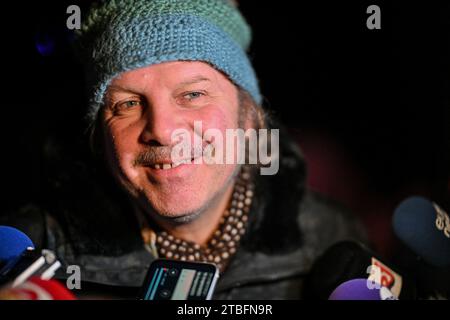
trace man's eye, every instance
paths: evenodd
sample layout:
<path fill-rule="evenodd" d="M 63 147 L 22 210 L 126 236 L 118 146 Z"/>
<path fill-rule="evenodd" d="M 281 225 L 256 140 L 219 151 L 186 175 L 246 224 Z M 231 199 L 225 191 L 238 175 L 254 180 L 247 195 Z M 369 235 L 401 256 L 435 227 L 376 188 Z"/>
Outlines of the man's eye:
<path fill-rule="evenodd" d="M 186 99 L 190 101 L 193 100 L 197 99 L 205 95 L 203 94 L 205 93 L 199 92 L 190 92 L 182 96 Z"/>
<path fill-rule="evenodd" d="M 130 108 L 142 105 L 140 101 L 127 101 L 122 103 L 119 106 L 119 107 L 124 108 Z"/>
<path fill-rule="evenodd" d="M 120 114 L 138 111 L 142 110 L 142 107 L 144 102 L 142 100 L 138 99 L 136 100 L 126 100 L 120 101 L 114 104 L 113 104 L 111 108 L 113 113 L 117 115 Z"/>

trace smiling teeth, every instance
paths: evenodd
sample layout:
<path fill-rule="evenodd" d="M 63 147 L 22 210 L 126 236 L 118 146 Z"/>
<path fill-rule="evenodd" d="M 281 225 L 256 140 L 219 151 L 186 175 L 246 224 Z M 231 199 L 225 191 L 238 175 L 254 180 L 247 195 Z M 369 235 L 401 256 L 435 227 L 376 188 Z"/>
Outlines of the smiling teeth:
<path fill-rule="evenodd" d="M 161 164 L 154 164 L 153 167 L 155 169 L 162 170 L 166 170 L 177 167 L 182 164 L 186 162 L 187 161 L 181 161 L 183 162 L 168 164 L 169 163 Z"/>

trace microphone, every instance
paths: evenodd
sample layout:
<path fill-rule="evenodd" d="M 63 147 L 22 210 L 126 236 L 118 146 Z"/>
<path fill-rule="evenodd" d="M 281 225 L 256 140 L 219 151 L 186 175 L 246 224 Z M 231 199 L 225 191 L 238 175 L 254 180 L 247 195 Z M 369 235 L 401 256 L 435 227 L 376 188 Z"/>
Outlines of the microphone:
<path fill-rule="evenodd" d="M 76 300 L 75 296 L 60 283 L 55 280 L 44 280 L 38 277 L 31 277 L 30 279 L 23 283 L 13 288 L 7 288 L 0 290 L 0 300 Z"/>
<path fill-rule="evenodd" d="M 30 238 L 24 233 L 12 227 L 6 226 L 0 226 L 0 268 L 5 266 L 5 265 L 19 256 L 27 249 L 34 249 L 34 245 Z"/>
<path fill-rule="evenodd" d="M 429 264 L 436 267 L 445 267 L 450 266 L 450 220 L 449 215 L 436 204 L 431 202 L 424 198 L 420 197 L 410 197 L 402 202 L 395 211 L 393 217 L 393 226 L 395 234 L 401 239 L 404 244 L 412 250 Z"/>
<path fill-rule="evenodd" d="M 436 204 L 422 197 L 415 196 L 408 198 L 399 204 L 394 213 L 393 218 L 393 226 L 394 232 L 404 245 L 397 256 L 398 263 L 404 270 L 408 270 L 413 275 L 417 282 L 417 287 L 421 298 L 429 299 L 430 298 L 444 298 L 448 299 L 450 296 L 450 219 L 448 214 Z"/>
<path fill-rule="evenodd" d="M 53 277 L 56 271 L 61 265 L 52 251 L 44 249 L 40 252 L 34 249 L 32 241 L 22 232 L 14 228 L 5 226 L 0 226 L 0 238 L 1 242 L 0 249 L 1 254 L 0 259 L 2 262 L 0 269 L 0 285 L 8 284 L 13 287 L 17 286 L 23 283 L 32 276 L 38 276 L 42 279 L 47 280 Z"/>
<path fill-rule="evenodd" d="M 400 274 L 396 268 L 389 266 L 362 244 L 351 241 L 343 241 L 335 244 L 325 251 L 316 261 L 305 283 L 305 298 L 318 299 L 324 300 L 328 299 L 333 290 L 345 282 L 355 279 L 363 279 L 367 280 L 371 283 L 371 287 L 376 288 L 386 287 L 397 299 L 416 299 L 416 289 L 415 285 L 405 273 Z"/>
<path fill-rule="evenodd" d="M 381 287 L 372 287 L 371 282 L 367 279 L 354 279 L 345 282 L 338 286 L 331 294 L 328 300 L 394 300 L 398 300 L 392 293 L 390 290 L 383 286 Z"/>

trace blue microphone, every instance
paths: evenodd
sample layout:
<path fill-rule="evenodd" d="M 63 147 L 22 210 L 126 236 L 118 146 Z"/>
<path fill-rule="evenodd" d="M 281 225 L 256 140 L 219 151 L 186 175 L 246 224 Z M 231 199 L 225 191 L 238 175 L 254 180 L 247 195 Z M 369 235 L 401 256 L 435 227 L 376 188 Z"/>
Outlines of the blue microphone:
<path fill-rule="evenodd" d="M 43 280 L 47 280 L 53 277 L 57 269 L 61 267 L 61 263 L 57 259 L 55 255 L 52 251 L 44 249 L 40 251 L 34 249 L 34 244 L 26 234 L 12 227 L 6 226 L 0 226 L 0 285 L 6 285 L 10 287 L 16 287 L 27 281 L 31 276 L 37 276 Z"/>
<path fill-rule="evenodd" d="M 400 247 L 400 252 L 395 256 L 398 260 L 397 264 L 414 276 L 418 289 L 419 297 L 423 299 L 450 299 L 450 219 L 448 214 L 436 204 L 422 197 L 415 196 L 405 199 L 396 209 L 393 216 L 393 228 L 396 235 L 403 243 L 403 247 Z"/>
<path fill-rule="evenodd" d="M 0 226 L 0 263 L 5 264 L 14 259 L 18 257 L 26 250 L 30 248 L 34 250 L 34 245 L 30 238 L 24 233 L 15 228 L 8 226 Z"/>
<path fill-rule="evenodd" d="M 398 300 L 386 287 L 380 286 L 374 286 L 369 280 L 365 279 L 353 279 L 343 283 L 336 288 L 330 295 L 329 300 L 392 300 Z"/>
<path fill-rule="evenodd" d="M 393 220 L 393 226 L 396 236 L 408 247 L 412 250 L 429 264 L 436 267 L 445 267 L 450 266 L 450 219 L 447 213 L 434 203 L 422 197 L 410 197 L 402 202 L 397 208 L 394 213 Z"/>

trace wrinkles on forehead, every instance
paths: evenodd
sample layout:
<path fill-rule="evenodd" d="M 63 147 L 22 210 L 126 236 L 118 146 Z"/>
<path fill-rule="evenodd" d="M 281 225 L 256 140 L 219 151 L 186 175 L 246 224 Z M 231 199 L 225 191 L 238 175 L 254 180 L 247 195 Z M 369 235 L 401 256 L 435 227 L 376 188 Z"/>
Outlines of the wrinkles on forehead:
<path fill-rule="evenodd" d="M 163 90 L 167 89 L 173 93 L 188 87 L 199 85 L 216 93 L 217 94 L 229 92 L 231 86 L 236 87 L 228 77 L 208 64 L 203 62 L 185 61 L 175 61 L 162 63 L 141 68 L 126 72 L 113 79 L 106 92 L 105 97 L 105 102 L 110 102 L 112 96 L 116 96 L 119 94 L 146 95 Z"/>

